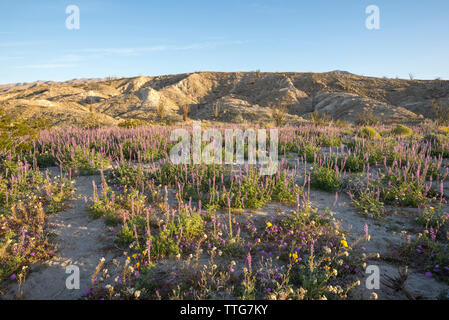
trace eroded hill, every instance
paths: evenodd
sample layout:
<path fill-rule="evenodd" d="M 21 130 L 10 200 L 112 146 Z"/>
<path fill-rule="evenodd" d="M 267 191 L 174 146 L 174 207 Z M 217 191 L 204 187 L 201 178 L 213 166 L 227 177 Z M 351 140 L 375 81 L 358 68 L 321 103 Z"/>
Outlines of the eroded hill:
<path fill-rule="evenodd" d="M 433 117 L 431 105 L 433 99 L 445 104 L 449 103 L 449 81 L 437 80 L 430 81 L 393 79 L 365 77 L 342 72 L 318 73 L 278 73 L 244 72 L 227 73 L 213 72 L 196 73 L 150 77 L 142 77 L 115 79 L 83 79 L 64 82 L 37 82 L 28 84 L 0 85 L 0 103 L 9 115 L 30 118 L 46 117 L 56 124 L 66 124 L 77 123 L 93 110 L 104 124 L 113 124 L 125 119 L 134 118 L 148 120 L 164 119 L 174 121 L 182 121 L 182 108 L 187 106 L 189 110 L 189 118 L 241 123 L 243 121 L 271 121 L 273 107 L 287 110 L 287 122 L 296 122 L 315 111 L 328 114 L 334 118 L 354 122 L 363 112 L 370 111 L 385 123 L 396 121 L 410 123 Z"/>

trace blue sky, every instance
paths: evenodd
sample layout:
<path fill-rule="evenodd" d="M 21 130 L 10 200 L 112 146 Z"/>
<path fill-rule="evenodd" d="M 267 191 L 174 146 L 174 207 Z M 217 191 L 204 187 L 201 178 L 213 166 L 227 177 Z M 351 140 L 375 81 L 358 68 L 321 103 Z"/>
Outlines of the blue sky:
<path fill-rule="evenodd" d="M 410 1 L 400 0 L 246 0 L 179 0 L 77 1 L 19 0 L 0 2 L 0 83 L 23 82 L 38 80 L 53 80 L 58 81 L 86 77 L 155 75 L 202 71 L 267 71 L 324 72 L 338 69 L 364 75 L 408 78 L 410 72 L 418 79 L 449 79 L 449 0 Z M 380 30 L 367 30 L 365 7 L 373 4 L 380 8 Z M 77 5 L 80 10 L 80 30 L 67 30 L 65 23 L 67 16 L 65 10 L 68 5 Z"/>

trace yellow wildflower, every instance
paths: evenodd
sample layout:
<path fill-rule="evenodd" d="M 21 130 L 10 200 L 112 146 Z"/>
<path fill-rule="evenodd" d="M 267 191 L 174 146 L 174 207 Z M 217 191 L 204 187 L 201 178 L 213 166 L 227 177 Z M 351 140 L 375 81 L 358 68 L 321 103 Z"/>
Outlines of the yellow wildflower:
<path fill-rule="evenodd" d="M 341 240 L 341 244 L 346 248 L 348 247 L 348 244 L 346 240 Z"/>
<path fill-rule="evenodd" d="M 291 256 L 294 260 L 298 260 L 298 255 L 296 252 L 292 254 L 290 254 L 290 258 Z"/>
<path fill-rule="evenodd" d="M 272 225 L 272 223 L 271 222 L 267 222 L 267 227 L 271 227 Z"/>

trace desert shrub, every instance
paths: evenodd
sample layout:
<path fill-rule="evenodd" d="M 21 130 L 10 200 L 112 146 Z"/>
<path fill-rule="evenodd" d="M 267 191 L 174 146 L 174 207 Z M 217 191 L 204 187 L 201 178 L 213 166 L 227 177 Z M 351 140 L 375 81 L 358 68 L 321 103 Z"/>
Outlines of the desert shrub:
<path fill-rule="evenodd" d="M 341 188 L 340 176 L 335 170 L 327 167 L 322 166 L 318 166 L 313 168 L 311 172 L 311 186 L 322 190 L 329 191 L 337 191 Z"/>
<path fill-rule="evenodd" d="M 90 214 L 90 216 L 94 219 L 105 218 L 111 220 L 111 225 L 112 223 L 112 219 L 115 218 L 116 212 L 116 207 L 113 203 L 108 201 L 105 199 L 97 199 L 99 200 L 93 202 L 92 204 L 88 206 L 88 210 Z"/>
<path fill-rule="evenodd" d="M 191 215 L 186 212 L 181 212 L 176 218 L 177 222 L 171 223 L 168 227 L 168 229 L 172 234 L 186 238 L 187 241 L 190 241 L 198 237 L 203 235 L 204 223 L 203 219 L 201 215 L 196 213 Z"/>
<path fill-rule="evenodd" d="M 246 251 L 247 248 L 246 243 L 244 239 L 240 237 L 235 237 L 230 239 L 223 245 L 221 249 L 224 256 L 231 259 L 234 258 L 238 259 L 242 257 Z"/>
<path fill-rule="evenodd" d="M 362 137 L 370 139 L 376 139 L 380 138 L 380 136 L 378 132 L 373 128 L 369 126 L 366 126 L 361 129 L 360 133 Z"/>
<path fill-rule="evenodd" d="M 444 212 L 444 206 L 440 204 L 438 206 L 434 207 L 431 206 L 424 209 L 424 210 L 416 219 L 417 224 L 429 230 L 431 228 L 442 231 L 435 236 L 440 237 L 444 240 L 446 232 L 449 228 L 449 214 Z"/>
<path fill-rule="evenodd" d="M 434 114 L 434 119 L 437 124 L 442 125 L 448 125 L 449 123 L 449 105 L 445 104 L 441 101 L 439 101 L 433 100 L 431 104 L 432 109 Z"/>
<path fill-rule="evenodd" d="M 300 156 L 304 156 L 304 157 L 309 163 L 313 163 L 319 155 L 321 151 L 321 148 L 315 145 L 307 144 L 309 145 L 304 145 L 300 147 L 298 154 Z"/>
<path fill-rule="evenodd" d="M 47 150 L 43 151 L 37 150 L 35 148 L 34 152 L 27 153 L 25 157 L 28 162 L 32 163 L 35 161 L 38 167 L 41 168 L 47 168 L 52 166 L 56 166 L 58 162 L 56 156 L 48 151 Z"/>
<path fill-rule="evenodd" d="M 190 111 L 190 105 L 186 104 L 184 104 L 180 106 L 180 109 L 183 117 L 183 121 L 187 121 L 188 120 L 188 116 Z"/>
<path fill-rule="evenodd" d="M 347 129 L 351 127 L 351 123 L 347 122 L 348 121 L 338 119 L 338 120 L 335 121 L 335 126 L 338 128 L 343 129 Z"/>
<path fill-rule="evenodd" d="M 20 152 L 26 150 L 31 150 L 33 145 L 33 140 L 37 139 L 41 130 L 49 128 L 49 122 L 44 119 L 30 120 L 32 119 L 27 120 L 22 118 L 18 118 L 14 120 L 0 107 L 0 156 L 3 156 L 10 151 Z"/>
<path fill-rule="evenodd" d="M 342 139 L 339 137 L 326 136 L 322 136 L 317 140 L 319 140 L 318 144 L 322 147 L 338 147 L 342 145 Z"/>
<path fill-rule="evenodd" d="M 350 156 L 344 157 L 343 156 L 339 158 L 338 163 L 340 167 L 344 161 L 344 169 L 348 169 L 352 172 L 357 172 L 362 171 L 365 166 L 365 160 L 360 157 L 361 156 L 351 154 Z"/>
<path fill-rule="evenodd" d="M 313 111 L 315 112 L 309 114 L 307 117 L 308 119 L 312 121 L 313 124 L 318 125 L 325 125 L 330 124 L 333 120 L 331 116 L 329 114 L 325 113 L 321 113 L 317 110 Z"/>
<path fill-rule="evenodd" d="M 374 117 L 373 111 L 369 110 L 371 111 L 364 111 L 358 116 L 356 120 L 356 124 L 360 126 L 374 126 L 378 124 L 379 124 L 380 120 L 375 115 Z"/>
<path fill-rule="evenodd" d="M 273 188 L 272 195 L 272 199 L 280 202 L 287 203 L 295 203 L 298 195 L 301 196 L 303 191 L 301 187 L 296 184 L 294 179 L 288 178 L 286 172 L 281 171 L 275 181 L 275 184 Z"/>
<path fill-rule="evenodd" d="M 167 105 L 166 101 L 161 99 L 159 103 L 156 108 L 156 112 L 158 120 L 163 120 L 164 116 L 165 117 L 167 110 Z"/>
<path fill-rule="evenodd" d="M 92 106 L 89 106 L 89 112 L 80 119 L 80 126 L 83 128 L 88 129 L 92 129 L 99 128 L 102 124 L 100 120 L 100 116 L 94 111 Z"/>
<path fill-rule="evenodd" d="M 118 124 L 119 127 L 126 128 L 134 128 L 147 125 L 148 123 L 147 121 L 139 119 L 125 119 Z"/>
<path fill-rule="evenodd" d="M 110 163 L 108 159 L 104 157 L 102 153 L 95 152 L 95 150 L 89 150 L 78 146 L 71 150 L 67 150 L 62 156 L 60 160 L 62 165 L 67 169 L 72 169 L 74 174 L 87 175 L 93 175 L 98 173 L 100 169 L 106 168 Z"/>
<path fill-rule="evenodd" d="M 181 251 L 177 243 L 171 235 L 169 231 L 167 230 L 161 232 L 155 236 L 151 236 L 152 241 L 151 248 L 152 256 L 159 258 L 169 257 L 173 257 L 180 253 Z"/>
<path fill-rule="evenodd" d="M 67 200 L 70 194 L 74 193 L 74 188 L 72 182 L 66 178 L 60 178 L 58 181 L 60 188 L 57 188 L 49 186 L 47 188 L 47 193 L 48 201 L 46 209 L 46 212 L 51 213 L 49 214 L 60 212 L 67 208 Z"/>
<path fill-rule="evenodd" d="M 424 272 L 426 272 L 426 276 L 430 277 L 434 277 L 447 283 L 449 283 L 449 248 L 446 235 L 439 235 L 440 230 L 432 228 L 429 228 L 418 234 L 417 239 L 409 239 L 399 247 L 399 257 L 403 259 L 407 263 Z M 438 240 L 442 238 L 446 240 Z"/>
<path fill-rule="evenodd" d="M 277 127 L 279 127 L 283 125 L 284 124 L 287 112 L 286 108 L 284 107 L 279 107 L 273 106 L 271 109 L 271 115 Z"/>
<path fill-rule="evenodd" d="M 385 214 L 384 203 L 379 200 L 376 195 L 368 190 L 357 194 L 352 200 L 353 205 L 357 208 L 358 212 L 371 216 L 375 218 L 382 218 Z"/>
<path fill-rule="evenodd" d="M 116 242 L 123 245 L 128 245 L 132 243 L 135 239 L 135 237 L 132 229 L 131 229 L 127 224 L 123 226 L 118 233 L 117 236 Z"/>
<path fill-rule="evenodd" d="M 406 126 L 399 124 L 392 130 L 392 134 L 396 136 L 400 136 L 404 137 L 413 135 L 413 130 Z"/>
<path fill-rule="evenodd" d="M 402 206 L 410 206 L 416 208 L 426 205 L 429 200 L 426 195 L 427 194 L 424 186 L 417 181 L 398 181 L 393 178 L 393 182 L 388 187 L 384 187 L 381 191 L 380 197 L 385 203 L 392 204 L 396 204 Z"/>
<path fill-rule="evenodd" d="M 108 178 L 108 182 L 115 185 L 119 185 L 123 187 L 131 187 L 140 186 L 146 176 L 141 166 L 137 167 L 132 167 L 128 162 L 124 161 L 117 166 L 112 169 L 109 173 Z"/>
<path fill-rule="evenodd" d="M 440 155 L 444 158 L 448 158 L 449 156 L 449 137 L 445 135 L 441 134 L 428 134 L 423 137 L 422 141 L 425 143 L 430 145 L 430 154 L 433 156 L 440 156 Z"/>

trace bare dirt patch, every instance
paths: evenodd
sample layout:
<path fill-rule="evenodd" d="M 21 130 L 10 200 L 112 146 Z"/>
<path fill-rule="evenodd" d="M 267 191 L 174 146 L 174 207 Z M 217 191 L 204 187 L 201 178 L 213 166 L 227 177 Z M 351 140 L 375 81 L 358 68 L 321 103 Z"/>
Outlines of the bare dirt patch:
<path fill-rule="evenodd" d="M 52 215 L 49 219 L 49 227 L 56 236 L 54 240 L 57 247 L 54 257 L 48 261 L 31 266 L 20 294 L 18 285 L 12 286 L 4 298 L 11 299 L 17 298 L 33 300 L 37 299 L 42 300 L 56 299 L 63 300 L 80 298 L 91 285 L 91 278 L 102 256 L 108 262 L 119 254 L 111 245 L 112 232 L 104 223 L 102 219 L 94 220 L 90 218 L 86 208 L 88 204 L 86 200 L 93 196 L 92 180 L 98 185 L 101 181 L 100 176 L 81 176 L 76 178 L 76 198 L 72 201 L 71 206 L 68 210 Z M 70 274 L 65 273 L 68 265 L 78 266 L 80 270 L 80 290 L 70 290 L 66 288 L 66 279 Z"/>

